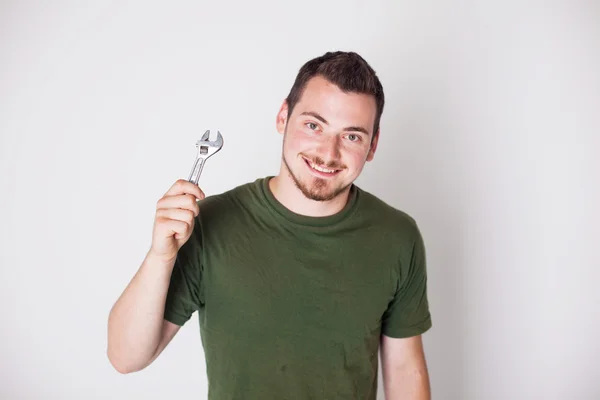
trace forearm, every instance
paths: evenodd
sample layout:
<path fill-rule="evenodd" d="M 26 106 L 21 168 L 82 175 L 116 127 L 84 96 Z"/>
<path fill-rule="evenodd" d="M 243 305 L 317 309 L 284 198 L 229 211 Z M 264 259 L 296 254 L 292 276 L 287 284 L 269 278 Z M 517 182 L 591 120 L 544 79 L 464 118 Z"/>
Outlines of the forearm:
<path fill-rule="evenodd" d="M 164 316 L 165 302 L 174 261 L 165 261 L 155 258 L 149 252 L 139 269 L 110 312 L 108 324 L 108 357 L 117 370 L 124 372 L 132 372 L 142 368 L 151 361 L 157 349 L 161 339 Z"/>
<path fill-rule="evenodd" d="M 391 371 L 386 372 L 384 376 L 385 400 L 431 400 L 431 395 L 429 377 L 425 366 L 418 368 L 408 367 L 399 367 L 395 368 Z"/>

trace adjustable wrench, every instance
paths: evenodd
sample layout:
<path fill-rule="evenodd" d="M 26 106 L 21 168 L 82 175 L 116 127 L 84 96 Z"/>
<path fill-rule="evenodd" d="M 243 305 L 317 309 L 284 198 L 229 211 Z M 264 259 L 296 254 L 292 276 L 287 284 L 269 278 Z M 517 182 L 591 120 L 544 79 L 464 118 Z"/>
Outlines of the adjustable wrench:
<path fill-rule="evenodd" d="M 207 130 L 203 135 L 200 140 L 197 141 L 196 146 L 198 149 L 197 155 L 192 169 L 189 176 L 188 181 L 192 182 L 197 185 L 205 162 L 208 158 L 219 151 L 223 145 L 223 139 L 219 131 L 217 133 L 217 137 L 215 141 L 209 141 L 210 130 Z"/>

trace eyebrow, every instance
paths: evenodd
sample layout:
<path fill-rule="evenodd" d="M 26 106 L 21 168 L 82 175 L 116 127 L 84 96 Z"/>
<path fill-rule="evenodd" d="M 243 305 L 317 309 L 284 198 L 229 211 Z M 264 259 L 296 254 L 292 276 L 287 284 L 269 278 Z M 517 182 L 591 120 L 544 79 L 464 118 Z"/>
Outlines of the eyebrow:
<path fill-rule="evenodd" d="M 311 116 L 315 118 L 328 125 L 328 124 L 327 120 L 317 113 L 311 111 L 307 111 L 300 114 L 302 116 Z M 362 127 L 358 126 L 349 126 L 351 127 L 346 127 L 342 130 L 347 131 L 354 131 L 361 132 L 368 136 L 370 132 L 366 129 Z"/>

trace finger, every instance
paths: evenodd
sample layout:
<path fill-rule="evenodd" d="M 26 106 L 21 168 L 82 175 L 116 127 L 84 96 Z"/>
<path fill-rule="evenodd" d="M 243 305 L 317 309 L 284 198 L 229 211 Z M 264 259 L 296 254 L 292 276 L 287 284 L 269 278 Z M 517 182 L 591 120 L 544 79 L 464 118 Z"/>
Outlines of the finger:
<path fill-rule="evenodd" d="M 181 221 L 188 223 L 186 224 L 191 224 L 195 216 L 194 212 L 190 210 L 178 208 L 165 208 L 163 209 L 158 209 L 156 214 L 157 218 L 167 219 Z"/>
<path fill-rule="evenodd" d="M 205 198 L 205 195 L 198 185 L 183 179 L 177 180 L 165 194 L 164 196 L 171 196 L 185 194 L 190 194 L 194 196 L 200 200 Z"/>
<path fill-rule="evenodd" d="M 164 235 L 164 237 L 169 237 L 174 235 L 176 239 L 184 238 L 188 234 L 190 230 L 190 226 L 186 222 L 172 219 L 165 218 L 161 218 L 158 220 L 161 231 L 161 235 Z"/>
<path fill-rule="evenodd" d="M 157 203 L 157 209 L 166 209 L 175 208 L 184 209 L 192 211 L 194 215 L 198 215 L 199 209 L 198 200 L 194 196 L 189 194 L 183 195 L 177 195 L 168 197 L 164 197 L 160 199 Z"/>

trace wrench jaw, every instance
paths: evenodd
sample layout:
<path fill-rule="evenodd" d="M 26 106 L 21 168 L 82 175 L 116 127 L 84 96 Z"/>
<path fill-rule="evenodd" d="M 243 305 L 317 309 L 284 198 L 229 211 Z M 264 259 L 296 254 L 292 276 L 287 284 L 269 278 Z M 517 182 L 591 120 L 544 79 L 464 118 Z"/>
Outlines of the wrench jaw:
<path fill-rule="evenodd" d="M 221 133 L 220 135 L 220 131 L 217 131 L 217 139 L 213 142 L 214 144 L 214 146 L 218 148 L 216 151 L 220 150 L 220 149 L 223 145 L 223 139 Z"/>
<path fill-rule="evenodd" d="M 208 141 L 210 133 L 210 130 L 206 130 L 202 137 L 201 138 L 198 142 L 204 141 L 202 142 L 204 142 Z"/>
<path fill-rule="evenodd" d="M 204 157 L 207 158 L 219 151 L 223 145 L 223 140 L 222 136 L 218 130 L 217 135 L 217 139 L 214 141 L 209 141 L 210 130 L 207 130 L 203 135 L 200 140 L 197 141 L 196 146 L 198 149 L 198 155 L 206 156 Z"/>

